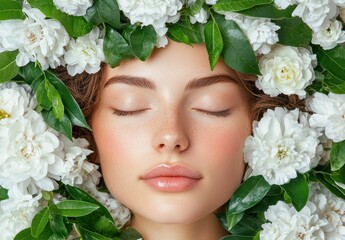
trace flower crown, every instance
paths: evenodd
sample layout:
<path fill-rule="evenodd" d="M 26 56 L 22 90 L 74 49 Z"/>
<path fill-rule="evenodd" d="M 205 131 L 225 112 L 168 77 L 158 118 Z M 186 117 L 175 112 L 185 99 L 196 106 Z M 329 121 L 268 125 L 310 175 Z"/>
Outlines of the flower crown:
<path fill-rule="evenodd" d="M 0 0 L 0 230 L 3 239 L 66 239 L 71 236 L 96 239 L 137 239 L 141 236 L 133 229 L 123 227 L 130 217 L 129 212 L 107 193 L 98 188 L 100 176 L 96 165 L 87 161 L 87 157 L 91 152 L 85 139 L 73 139 L 72 125 L 89 128 L 78 105 L 60 79 L 50 70 L 64 65 L 71 76 L 85 72 L 92 74 L 100 70 L 101 61 L 112 67 L 118 66 L 122 60 L 136 57 L 143 61 L 147 59 L 155 47 L 164 47 L 168 42 L 167 38 L 190 45 L 204 42 L 209 56 L 210 69 L 214 69 L 220 56 L 228 66 L 240 72 L 257 75 L 256 87 L 271 97 L 281 95 L 295 95 L 305 100 L 308 113 L 279 107 L 267 111 L 260 120 L 253 123 L 253 133 L 245 142 L 244 157 L 248 167 L 244 181 L 230 200 L 225 215 L 218 215 L 224 226 L 232 235 L 223 239 L 283 239 L 299 237 L 311 239 L 345 239 L 345 207 L 345 68 L 345 33 L 343 25 L 345 18 L 345 0 L 306 1 L 302 0 L 248 0 L 242 1 L 218 0 L 94 0 L 23 0 Z"/>

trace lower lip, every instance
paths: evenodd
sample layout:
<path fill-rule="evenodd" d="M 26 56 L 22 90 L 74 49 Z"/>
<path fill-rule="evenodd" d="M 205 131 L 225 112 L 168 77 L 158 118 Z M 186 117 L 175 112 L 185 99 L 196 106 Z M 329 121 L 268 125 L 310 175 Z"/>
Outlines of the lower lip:
<path fill-rule="evenodd" d="M 148 184 L 151 187 L 156 190 L 164 192 L 180 192 L 187 191 L 195 187 L 199 181 L 199 179 L 194 179 L 186 177 L 154 177 L 156 178 L 144 179 L 144 182 Z"/>

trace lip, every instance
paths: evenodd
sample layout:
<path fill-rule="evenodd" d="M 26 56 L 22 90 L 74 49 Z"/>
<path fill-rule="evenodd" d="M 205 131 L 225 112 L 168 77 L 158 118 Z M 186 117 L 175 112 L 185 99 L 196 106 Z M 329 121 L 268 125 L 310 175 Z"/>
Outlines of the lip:
<path fill-rule="evenodd" d="M 165 192 L 181 192 L 190 190 L 195 187 L 202 178 L 200 174 L 193 170 L 189 168 L 182 165 L 173 165 L 161 164 L 151 169 L 140 178 L 142 180 L 152 188 L 155 190 Z"/>

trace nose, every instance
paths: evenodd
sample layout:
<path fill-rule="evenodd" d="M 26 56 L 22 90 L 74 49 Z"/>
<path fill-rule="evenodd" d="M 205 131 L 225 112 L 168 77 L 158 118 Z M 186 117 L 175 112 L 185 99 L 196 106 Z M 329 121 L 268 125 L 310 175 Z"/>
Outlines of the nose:
<path fill-rule="evenodd" d="M 187 131 L 188 127 L 183 120 L 181 114 L 176 110 L 174 111 L 166 112 L 161 116 L 157 120 L 156 129 L 155 133 L 153 137 L 153 146 L 156 151 L 161 152 L 182 152 L 189 148 L 189 140 Z"/>

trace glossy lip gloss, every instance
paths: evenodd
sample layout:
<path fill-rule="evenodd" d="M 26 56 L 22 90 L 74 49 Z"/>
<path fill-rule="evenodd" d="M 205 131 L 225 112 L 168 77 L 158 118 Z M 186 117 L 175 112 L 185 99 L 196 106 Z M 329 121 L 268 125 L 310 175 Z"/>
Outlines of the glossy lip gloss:
<path fill-rule="evenodd" d="M 167 192 L 180 192 L 187 191 L 195 187 L 202 178 L 200 174 L 182 165 L 169 165 L 163 164 L 155 167 L 150 170 L 141 177 L 139 178 L 147 184 L 154 189 L 158 191 Z"/>

